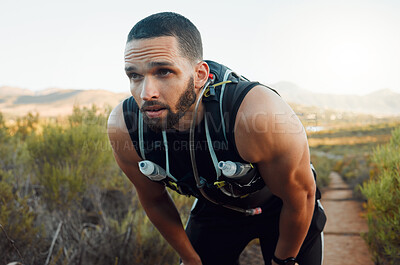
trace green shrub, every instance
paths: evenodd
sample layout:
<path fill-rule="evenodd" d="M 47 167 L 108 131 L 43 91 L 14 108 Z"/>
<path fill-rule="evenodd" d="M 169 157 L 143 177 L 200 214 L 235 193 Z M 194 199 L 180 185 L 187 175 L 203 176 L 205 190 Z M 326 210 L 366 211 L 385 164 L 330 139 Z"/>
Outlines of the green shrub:
<path fill-rule="evenodd" d="M 100 187 L 121 186 L 127 183 L 123 181 L 122 174 L 114 161 L 108 140 L 105 127 L 106 114 L 102 113 L 96 114 L 97 109 L 79 109 L 75 108 L 70 120 L 69 126 L 65 126 L 60 124 L 51 124 L 44 127 L 42 133 L 28 138 L 27 143 L 27 147 L 30 157 L 30 166 L 32 167 L 36 182 L 44 188 L 42 196 L 45 200 L 46 204 L 52 209 L 62 205 L 66 207 L 76 198 L 81 196 L 85 191 L 89 185 L 95 184 Z M 117 177 L 121 181 L 114 181 Z"/>
<path fill-rule="evenodd" d="M 16 121 L 16 125 L 11 128 L 11 134 L 16 136 L 22 140 L 25 140 L 26 138 L 37 130 L 39 126 L 39 113 L 33 114 L 30 111 L 28 114 L 22 117 L 18 117 Z"/>
<path fill-rule="evenodd" d="M 353 190 L 354 197 L 360 200 L 366 200 L 365 196 L 362 194 L 360 189 L 364 182 L 368 180 L 370 175 L 370 172 L 373 166 L 371 162 L 370 154 L 366 153 L 359 153 L 357 154 L 349 154 L 344 156 L 341 160 L 336 163 L 335 167 L 335 171 L 339 173 L 343 178 L 350 186 Z"/>
<path fill-rule="evenodd" d="M 372 160 L 376 166 L 376 171 L 370 171 L 378 173 L 371 176 L 370 180 L 364 184 L 361 190 L 368 200 L 366 205 L 368 221 L 369 231 L 366 235 L 366 239 L 369 244 L 375 259 L 378 264 L 400 264 L 400 171 L 400 127 L 392 133 L 392 138 L 387 145 L 377 148 L 374 152 Z"/>
<path fill-rule="evenodd" d="M 317 185 L 320 189 L 321 188 L 328 186 L 330 182 L 330 180 L 329 176 L 331 171 L 333 171 L 334 165 L 336 162 L 335 160 L 326 156 L 322 155 L 318 155 L 312 154 L 311 156 L 311 160 L 314 166 L 317 173 Z"/>
<path fill-rule="evenodd" d="M 139 264 L 143 265 L 166 264 L 177 264 L 179 258 L 177 254 L 160 234 L 149 220 L 140 205 L 132 185 L 119 168 L 115 162 L 106 132 L 106 124 L 109 110 L 101 111 L 95 107 L 89 108 L 74 107 L 73 115 L 63 120 L 45 122 L 32 115 L 22 119 L 13 127 L 7 127 L 0 113 L 0 223 L 21 254 L 21 258 L 0 229 L 0 265 L 18 260 L 26 264 L 44 264 L 54 238 L 55 242 L 49 264 L 85 264 L 89 265 L 122 264 Z M 181 214 L 183 223 L 187 220 L 193 199 L 180 196 L 173 192 L 171 194 Z M 59 235 L 55 233 L 59 224 L 62 224 Z M 30 130 L 22 129 L 26 125 Z"/>
<path fill-rule="evenodd" d="M 15 148 L 12 137 L 11 137 L 9 129 L 6 125 L 2 114 L 0 111 L 0 165 L 0 169 L 4 169 L 7 170 L 11 168 L 12 166 L 12 155 Z"/>
<path fill-rule="evenodd" d="M 11 176 L 0 169 L 0 226 L 1 224 L 0 235 L 0 261 L 3 265 L 16 260 L 23 261 L 23 257 L 34 256 L 38 254 L 42 244 L 40 239 L 41 231 L 41 227 L 34 226 L 36 215 L 30 208 L 28 204 L 27 198 L 20 198 L 17 194 L 13 193 L 11 182 Z M 31 248 L 31 246 L 35 246 L 35 248 Z"/>

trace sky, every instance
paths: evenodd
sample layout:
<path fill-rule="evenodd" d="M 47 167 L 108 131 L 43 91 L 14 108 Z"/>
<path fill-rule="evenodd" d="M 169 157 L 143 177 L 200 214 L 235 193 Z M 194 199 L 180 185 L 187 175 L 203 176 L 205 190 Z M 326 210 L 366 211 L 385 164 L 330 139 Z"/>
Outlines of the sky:
<path fill-rule="evenodd" d="M 118 92 L 129 92 L 129 82 L 124 72 L 123 54 L 127 35 L 134 24 L 148 15 L 163 11 L 177 12 L 189 18 L 200 30 L 203 40 L 204 58 L 219 62 L 250 79 L 270 85 L 283 81 L 293 83 L 302 88 L 321 93 L 346 94 L 365 94 L 381 89 L 390 89 L 400 94 L 400 0 L 259 0 L 187 1 L 173 0 L 165 1 L 153 0 L 149 1 L 121 0 L 110 1 L 96 0 L 71 0 L 67 1 L 47 0 L 0 0 L 0 86 L 10 86 L 30 89 L 36 91 L 51 88 L 82 89 L 102 89 Z"/>

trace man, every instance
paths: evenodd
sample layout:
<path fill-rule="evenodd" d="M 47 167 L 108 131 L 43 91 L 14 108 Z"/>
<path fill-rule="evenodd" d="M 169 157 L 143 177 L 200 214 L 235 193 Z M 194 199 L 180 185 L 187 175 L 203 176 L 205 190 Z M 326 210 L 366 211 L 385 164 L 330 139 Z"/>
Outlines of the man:
<path fill-rule="evenodd" d="M 179 254 L 183 264 L 237 264 L 240 253 L 251 239 L 259 237 L 265 264 L 322 264 L 321 232 L 325 221 L 322 209 L 316 205 L 316 187 L 313 172 L 310 166 L 308 145 L 303 127 L 289 106 L 271 89 L 258 83 L 248 81 L 217 62 L 203 61 L 201 38 L 197 28 L 186 18 L 175 13 L 165 12 L 152 15 L 138 22 L 129 33 L 125 51 L 125 70 L 129 78 L 132 97 L 117 106 L 111 113 L 108 124 L 109 136 L 117 163 L 134 185 L 141 203 L 149 218 L 168 242 Z M 198 201 L 192 212 L 185 232 L 173 202 L 166 190 L 165 185 L 181 193 L 196 196 Z M 232 178 L 221 172 L 218 161 L 235 161 L 242 169 L 251 170 L 243 177 Z M 148 162 L 161 168 L 155 176 L 142 174 L 138 164 L 141 160 L 142 173 Z M 240 183 L 247 175 L 251 175 L 245 183 Z"/>

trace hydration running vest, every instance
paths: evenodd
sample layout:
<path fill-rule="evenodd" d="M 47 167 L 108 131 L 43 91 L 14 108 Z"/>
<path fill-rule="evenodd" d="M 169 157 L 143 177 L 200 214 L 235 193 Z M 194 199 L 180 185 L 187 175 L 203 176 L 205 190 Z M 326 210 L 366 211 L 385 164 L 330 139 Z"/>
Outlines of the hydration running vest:
<path fill-rule="evenodd" d="M 265 185 L 255 165 L 250 181 L 243 185 L 223 176 L 217 165 L 219 161 L 230 161 L 248 163 L 241 158 L 236 148 L 234 133 L 234 129 L 237 112 L 246 94 L 254 87 L 261 84 L 257 82 L 252 82 L 237 74 L 227 67 L 212 61 L 206 61 L 210 68 L 210 73 L 214 74 L 215 80 L 204 93 L 202 101 L 205 110 L 203 120 L 196 126 L 195 137 L 196 162 L 201 179 L 205 185 L 204 190 L 209 197 L 222 204 L 231 205 L 244 208 L 264 206 L 262 208 L 269 208 L 273 205 L 280 205 L 280 199 L 272 194 Z M 133 97 L 129 97 L 123 103 L 123 110 L 125 122 L 133 144 L 141 159 L 150 161 L 162 167 L 167 173 L 168 177 L 159 181 L 168 187 L 181 194 L 194 196 L 200 199 L 204 199 L 197 188 L 192 169 L 189 152 L 189 131 L 183 132 L 172 129 L 158 133 L 151 130 L 143 121 L 142 115 Z M 266 87 L 276 92 L 272 88 Z"/>

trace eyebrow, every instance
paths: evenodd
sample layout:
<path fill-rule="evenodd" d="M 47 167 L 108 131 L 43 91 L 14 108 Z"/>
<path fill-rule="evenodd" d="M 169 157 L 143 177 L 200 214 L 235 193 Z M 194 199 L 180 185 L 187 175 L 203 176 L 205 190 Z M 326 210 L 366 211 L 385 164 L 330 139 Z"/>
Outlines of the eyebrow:
<path fill-rule="evenodd" d="M 137 68 L 132 66 L 128 66 L 130 67 L 125 67 L 125 72 L 131 72 L 136 71 Z"/>
<path fill-rule="evenodd" d="M 152 62 L 148 65 L 151 67 L 167 66 L 173 66 L 173 64 L 169 62 L 164 61 L 160 61 L 158 62 Z"/>
<path fill-rule="evenodd" d="M 173 66 L 173 64 L 169 62 L 165 61 L 157 61 L 153 62 L 150 62 L 148 65 L 149 68 L 151 68 L 163 66 Z M 129 67 L 125 67 L 125 71 L 128 72 L 137 71 L 137 68 L 134 66 L 127 66 Z"/>

